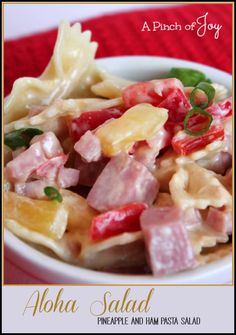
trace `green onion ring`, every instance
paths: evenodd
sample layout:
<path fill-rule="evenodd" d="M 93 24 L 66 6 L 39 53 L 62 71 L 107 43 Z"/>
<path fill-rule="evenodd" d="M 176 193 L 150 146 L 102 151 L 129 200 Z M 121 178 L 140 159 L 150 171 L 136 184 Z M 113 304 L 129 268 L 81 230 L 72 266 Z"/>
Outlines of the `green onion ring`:
<path fill-rule="evenodd" d="M 47 197 L 51 200 L 55 200 L 61 203 L 63 199 L 62 196 L 56 188 L 49 186 L 48 186 L 44 188 L 44 192 Z"/>
<path fill-rule="evenodd" d="M 193 136 L 197 136 L 201 135 L 209 130 L 210 127 L 213 120 L 213 119 L 212 115 L 199 107 L 193 107 L 186 115 L 184 121 L 184 131 L 189 135 Z M 208 117 L 209 121 L 208 125 L 200 130 L 198 131 L 193 131 L 187 128 L 187 124 L 189 120 L 194 114 L 198 114 L 203 115 L 207 117 Z"/>
<path fill-rule="evenodd" d="M 197 107 L 204 108 L 208 107 L 214 98 L 215 94 L 215 90 L 213 86 L 208 83 L 204 82 L 200 82 L 193 90 L 190 95 L 190 102 L 193 107 Z M 198 89 L 199 90 L 203 91 L 206 95 L 208 100 L 207 102 L 202 102 L 198 105 L 195 104 L 195 100 L 194 99 Z"/>
<path fill-rule="evenodd" d="M 31 140 L 34 136 L 38 135 L 43 134 L 43 131 L 37 128 L 20 128 L 22 129 L 15 130 L 9 133 L 5 134 L 4 139 L 4 144 L 6 145 L 13 150 L 15 150 L 20 147 L 28 147 Z"/>

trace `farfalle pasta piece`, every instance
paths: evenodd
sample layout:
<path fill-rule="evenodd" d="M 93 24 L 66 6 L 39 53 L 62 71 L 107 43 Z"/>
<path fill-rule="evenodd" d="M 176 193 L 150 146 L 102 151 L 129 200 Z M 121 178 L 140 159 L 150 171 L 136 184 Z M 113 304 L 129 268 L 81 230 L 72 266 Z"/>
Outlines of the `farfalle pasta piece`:
<path fill-rule="evenodd" d="M 185 208 L 192 207 L 200 209 L 204 209 L 210 206 L 218 208 L 224 206 L 231 206 L 232 202 L 232 198 L 229 192 L 225 188 L 219 181 L 214 173 L 201 167 L 194 163 L 190 163 L 178 168 L 176 172 L 171 179 L 169 185 L 171 195 L 173 200 L 176 205 Z"/>
<path fill-rule="evenodd" d="M 156 168 L 154 172 L 154 176 L 156 177 L 160 184 L 160 191 L 163 192 L 169 192 L 169 183 L 172 177 L 178 168 L 178 166 L 176 162 L 177 154 L 172 151 L 168 151 L 160 158 L 156 160 Z"/>
<path fill-rule="evenodd" d="M 34 231 L 19 223 L 17 219 L 5 218 L 5 227 L 14 234 L 25 241 L 35 244 L 37 248 L 43 247 L 47 255 L 52 253 L 67 262 L 98 270 L 126 269 L 130 270 L 133 268 L 141 267 L 146 265 L 143 238 L 141 232 L 129 233 L 124 233 L 96 243 L 91 240 L 89 236 L 90 225 L 92 218 L 97 212 L 90 208 L 84 198 L 68 190 L 60 190 L 63 197 L 63 205 L 68 212 L 68 219 L 66 231 L 60 239 L 55 239 L 38 231 Z"/>
<path fill-rule="evenodd" d="M 68 212 L 68 221 L 66 231 L 61 239 L 55 239 L 39 232 L 31 230 L 28 226 L 24 226 L 15 219 L 5 218 L 5 227 L 14 234 L 24 240 L 31 243 L 35 243 L 37 248 L 44 247 L 47 255 L 52 253 L 67 262 L 98 270 L 113 269 L 129 269 L 133 267 L 140 267 L 146 264 L 142 232 L 128 233 L 120 234 L 97 243 L 92 241 L 89 234 L 91 221 L 96 212 L 89 206 L 84 198 L 68 190 L 60 190 L 63 197 L 63 205 Z"/>
<path fill-rule="evenodd" d="M 82 265 L 86 267 L 99 270 L 119 268 L 124 267 L 131 268 L 137 265 L 142 266 L 145 262 L 144 246 L 141 232 L 129 233 L 120 234 L 114 237 L 108 238 L 99 242 L 93 242 L 90 238 L 90 227 L 92 219 L 98 213 L 89 206 L 84 198 L 68 190 L 62 190 L 63 200 L 64 203 L 69 212 L 67 230 L 63 237 L 61 242 L 59 242 L 59 246 L 67 249 L 67 254 L 70 254 L 74 262 L 78 262 Z"/>
<path fill-rule="evenodd" d="M 228 235 L 224 233 L 220 233 L 210 228 L 204 224 L 203 223 L 200 227 L 198 226 L 194 229 L 189 230 L 188 233 L 195 255 L 200 255 L 204 247 L 205 248 L 211 248 L 215 246 L 219 243 L 226 243 L 229 239 Z"/>
<path fill-rule="evenodd" d="M 79 195 L 71 191 L 62 188 L 61 192 L 63 199 L 63 203 L 67 209 L 68 211 L 68 219 L 67 230 L 70 231 L 78 231 L 88 230 L 90 226 L 92 219 L 97 213 L 97 212 L 90 207 L 87 203 L 86 199 Z"/>
<path fill-rule="evenodd" d="M 228 89 L 223 85 L 216 83 L 212 83 L 211 86 L 213 86 L 215 90 L 214 102 L 218 102 L 227 98 L 228 96 Z"/>
<path fill-rule="evenodd" d="M 17 120 L 27 115 L 29 106 L 34 105 L 50 105 L 55 99 L 71 97 L 75 95 L 75 90 L 77 90 L 77 97 L 81 88 L 80 81 L 83 81 L 82 90 L 86 86 L 91 85 L 91 68 L 94 72 L 94 58 L 98 43 L 90 42 L 91 35 L 90 31 L 81 32 L 81 27 L 79 23 L 75 24 L 71 28 L 68 22 L 64 22 L 60 25 L 58 35 L 52 58 L 42 75 L 38 78 L 21 78 L 15 81 L 12 91 L 5 101 L 4 116 L 4 122 L 8 123 L 12 121 Z"/>
<path fill-rule="evenodd" d="M 36 127 L 44 131 L 53 131 L 57 136 L 63 132 L 63 129 L 67 129 L 66 122 L 60 120 L 61 117 L 77 117 L 83 112 L 96 109 L 103 109 L 118 106 L 122 104 L 121 98 L 111 99 L 87 98 L 89 99 L 58 99 L 54 101 L 51 105 L 44 108 L 39 114 L 29 117 L 25 117 L 14 121 L 9 123 L 4 126 L 4 132 L 8 133 L 14 130 L 31 127 Z"/>
<path fill-rule="evenodd" d="M 100 70 L 99 73 L 103 80 L 91 86 L 91 90 L 95 95 L 107 98 L 112 99 L 112 98 L 121 97 L 122 93 L 122 90 L 126 87 L 135 83 L 134 81 L 127 80 L 123 78 L 112 75 L 103 70 L 104 71 Z"/>
<path fill-rule="evenodd" d="M 222 244 L 217 244 L 216 246 L 209 248 L 203 248 L 202 253 L 196 257 L 199 264 L 199 265 L 203 265 L 214 262 L 218 260 L 222 259 L 226 257 L 232 257 L 232 243 L 226 243 Z"/>
<path fill-rule="evenodd" d="M 75 260 L 72 254 L 69 249 L 65 245 L 63 240 L 55 240 L 37 232 L 35 232 L 24 227 L 14 220 L 5 220 L 5 227 L 11 232 L 15 235 L 24 240 L 30 243 L 34 243 L 37 245 L 42 246 L 47 248 L 47 250 L 51 250 L 56 255 L 60 258 L 67 262 L 74 262 Z"/>

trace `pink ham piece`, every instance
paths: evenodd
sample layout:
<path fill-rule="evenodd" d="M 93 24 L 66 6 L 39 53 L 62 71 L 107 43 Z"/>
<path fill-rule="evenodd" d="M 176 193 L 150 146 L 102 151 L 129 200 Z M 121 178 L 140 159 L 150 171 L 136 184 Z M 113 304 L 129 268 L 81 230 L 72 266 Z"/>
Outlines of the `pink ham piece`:
<path fill-rule="evenodd" d="M 79 175 L 79 171 L 71 168 L 65 168 L 62 166 L 59 170 L 58 174 L 57 175 L 57 180 L 48 180 L 44 179 L 31 181 L 24 183 L 16 183 L 15 186 L 15 192 L 21 195 L 29 197 L 35 199 L 45 199 L 47 198 L 44 192 L 44 188 L 48 186 L 52 186 L 58 188 L 67 188 L 72 186 L 76 186 L 78 183 Z"/>
<path fill-rule="evenodd" d="M 198 159 L 197 164 L 207 169 L 215 172 L 215 173 L 223 175 L 228 168 L 230 168 L 231 165 L 232 167 L 232 155 L 227 152 L 221 151 L 222 152 L 218 152 L 214 155 L 210 155 L 210 156 L 208 159 L 207 157 L 199 160 Z"/>
<path fill-rule="evenodd" d="M 144 235 L 144 239 L 148 255 L 148 260 L 154 276 L 158 276 L 175 273 L 194 267 L 196 263 L 191 243 L 189 239 L 185 225 L 183 223 L 183 212 L 181 209 L 173 207 L 160 207 L 158 208 L 151 208 L 143 211 L 140 218 L 142 231 Z"/>
<path fill-rule="evenodd" d="M 33 172 L 35 170 L 40 166 L 46 162 L 47 162 L 47 158 L 46 158 L 40 142 L 37 142 L 30 146 L 29 148 L 19 155 L 13 160 L 9 162 L 6 166 L 5 171 L 7 179 L 11 182 L 16 183 L 21 182 L 25 182 L 28 178 Z"/>
<path fill-rule="evenodd" d="M 56 187 L 56 185 L 52 183 L 50 185 L 47 181 L 43 180 L 36 180 L 31 182 L 21 183 L 15 184 L 15 192 L 21 195 L 26 196 L 30 198 L 37 199 L 45 199 L 47 198 L 44 192 L 44 188 L 48 186 L 52 186 Z"/>
<path fill-rule="evenodd" d="M 14 159 L 26 150 L 26 147 L 20 147 L 16 149 L 17 150 L 12 151 L 12 158 Z"/>
<path fill-rule="evenodd" d="M 134 156 L 135 159 L 143 164 L 152 172 L 155 168 L 155 161 L 161 149 L 165 148 L 166 147 L 171 144 L 171 137 L 169 133 L 163 128 L 158 131 L 156 135 L 150 139 L 146 141 L 141 141 L 141 143 L 136 143 L 136 144 L 132 150 L 133 150 Z"/>
<path fill-rule="evenodd" d="M 60 167 L 57 177 L 57 185 L 61 188 L 66 188 L 77 185 L 79 180 L 79 174 L 80 174 L 79 170 L 78 170 L 71 168 L 66 168 L 62 166 L 63 167 Z"/>
<path fill-rule="evenodd" d="M 231 209 L 219 208 L 210 207 L 208 213 L 206 220 L 206 224 L 216 231 L 222 233 L 231 234 L 232 232 L 232 211 Z"/>
<path fill-rule="evenodd" d="M 101 212 L 107 211 L 133 202 L 144 203 L 151 205 L 157 195 L 159 188 L 159 183 L 148 170 L 144 165 L 138 162 L 125 153 L 121 153 L 118 155 L 113 157 L 104 168 L 89 193 L 87 199 L 88 204 L 95 209 Z"/>
<path fill-rule="evenodd" d="M 102 154 L 101 145 L 99 139 L 90 131 L 88 131 L 75 143 L 74 148 L 77 153 L 81 155 L 81 156 L 86 162 L 90 162 L 97 161 L 101 158 Z"/>
<path fill-rule="evenodd" d="M 45 156 L 49 159 L 56 156 L 63 154 L 63 150 L 61 146 L 59 141 L 53 132 L 45 132 L 47 133 L 42 133 L 44 134 L 34 136 L 30 143 L 31 144 L 33 144 L 39 142 L 41 145 L 44 152 Z"/>
<path fill-rule="evenodd" d="M 37 168 L 33 174 L 33 177 L 38 178 L 43 178 L 47 180 L 51 180 L 52 181 L 56 179 L 59 169 L 59 168 L 65 164 L 69 156 L 64 154 L 56 157 L 54 157 L 48 160 L 38 168 Z"/>
<path fill-rule="evenodd" d="M 65 168 L 64 166 L 69 156 L 64 154 L 50 159 L 42 165 L 34 172 L 33 177 L 37 178 L 41 178 L 46 181 L 50 183 L 54 183 L 60 188 L 66 188 L 77 185 L 79 180 L 79 170 L 70 168 Z"/>

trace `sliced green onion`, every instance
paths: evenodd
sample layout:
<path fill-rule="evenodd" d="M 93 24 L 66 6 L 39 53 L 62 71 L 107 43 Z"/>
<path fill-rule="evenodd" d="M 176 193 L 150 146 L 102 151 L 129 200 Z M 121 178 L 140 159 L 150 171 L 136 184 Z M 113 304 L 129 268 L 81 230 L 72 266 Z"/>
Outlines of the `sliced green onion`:
<path fill-rule="evenodd" d="M 21 128 L 23 129 L 16 130 L 9 133 L 4 136 L 4 144 L 11 148 L 12 150 L 16 150 L 17 148 L 25 146 L 26 147 L 28 147 L 31 140 L 34 136 L 39 135 L 43 133 L 44 132 L 37 128 Z"/>
<path fill-rule="evenodd" d="M 186 115 L 184 121 L 184 130 L 188 135 L 195 136 L 199 136 L 208 131 L 210 127 L 213 120 L 213 119 L 212 115 L 199 107 L 193 107 Z M 194 131 L 187 128 L 187 125 L 189 120 L 193 115 L 197 115 L 198 114 L 203 115 L 207 117 L 209 120 L 207 126 L 198 131 Z"/>
<path fill-rule="evenodd" d="M 194 88 L 190 95 L 190 102 L 193 107 L 197 107 L 204 108 L 208 107 L 214 98 L 215 94 L 215 90 L 213 86 L 206 82 L 201 82 Z M 200 90 L 204 92 L 207 97 L 207 101 L 202 101 L 198 104 L 195 103 L 195 97 L 197 93 L 198 90 Z"/>
<path fill-rule="evenodd" d="M 193 87 L 197 86 L 200 82 L 207 81 L 209 81 L 210 80 L 206 78 L 205 74 L 200 71 L 188 68 L 171 68 L 166 77 L 169 78 L 176 78 L 180 80 L 183 84 L 185 86 L 189 86 Z"/>
<path fill-rule="evenodd" d="M 61 203 L 63 199 L 62 196 L 56 188 L 49 186 L 47 187 L 45 187 L 44 190 L 45 195 L 51 200 L 55 200 Z"/>

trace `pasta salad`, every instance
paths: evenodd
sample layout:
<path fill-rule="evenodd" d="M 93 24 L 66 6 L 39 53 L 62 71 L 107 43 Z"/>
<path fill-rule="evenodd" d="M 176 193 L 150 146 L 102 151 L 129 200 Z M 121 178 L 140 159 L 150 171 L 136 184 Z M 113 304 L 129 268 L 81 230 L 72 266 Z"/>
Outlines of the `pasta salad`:
<path fill-rule="evenodd" d="M 226 88 L 218 83 L 213 83 L 202 72 L 187 68 L 173 68 L 161 78 L 143 82 L 136 82 L 115 76 L 99 68 L 95 63 L 96 43 L 91 41 L 90 31 L 81 32 L 80 24 L 70 25 L 64 21 L 60 26 L 52 58 L 41 76 L 37 78 L 21 78 L 15 81 L 10 95 L 5 100 L 4 121 L 4 205 L 5 227 L 17 236 L 41 250 L 72 264 L 96 270 L 125 273 L 150 273 L 158 277 L 192 269 L 231 253 L 232 215 L 232 100 Z"/>

